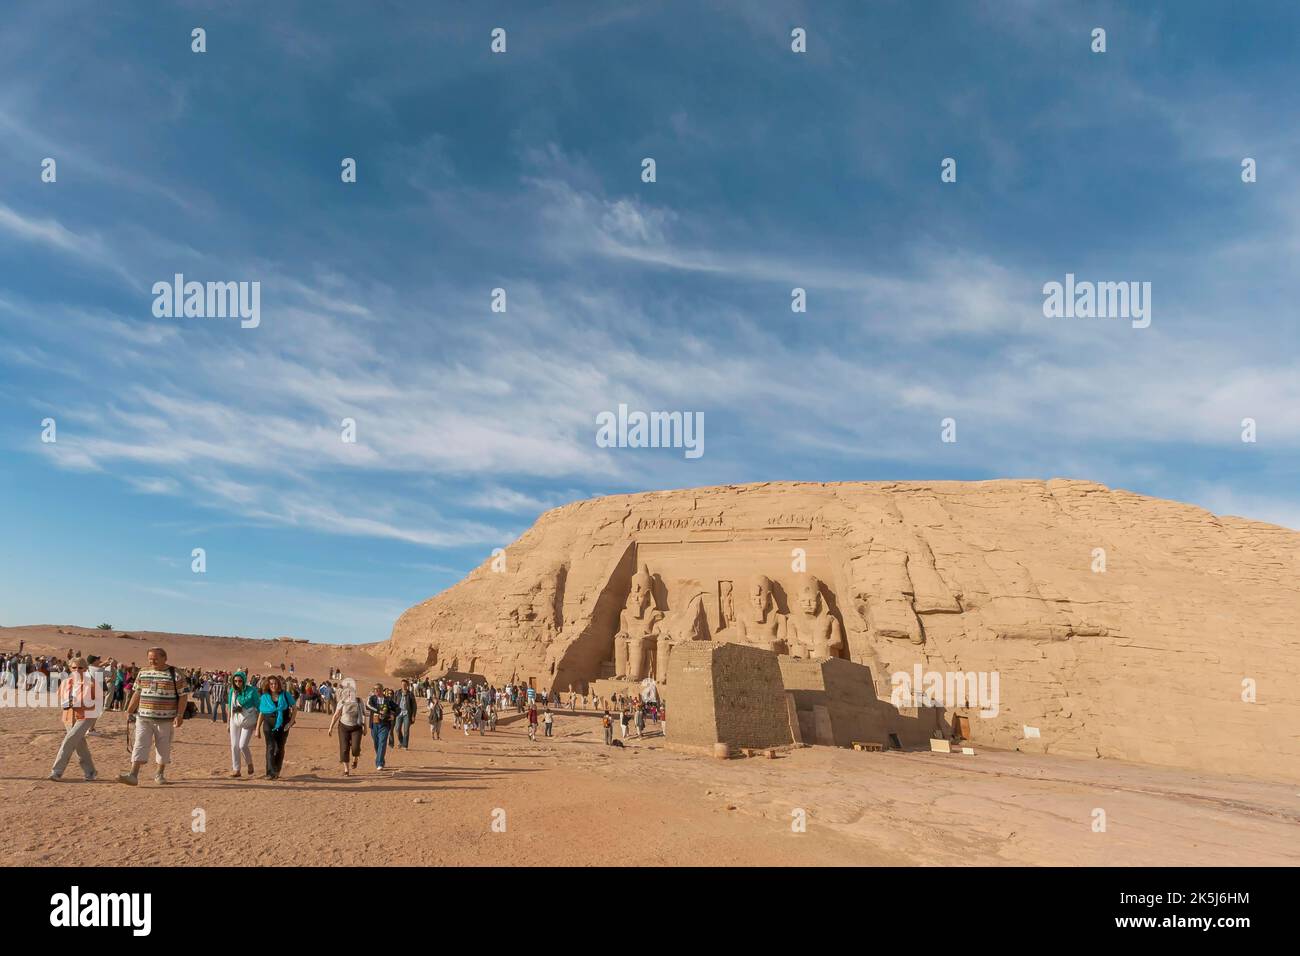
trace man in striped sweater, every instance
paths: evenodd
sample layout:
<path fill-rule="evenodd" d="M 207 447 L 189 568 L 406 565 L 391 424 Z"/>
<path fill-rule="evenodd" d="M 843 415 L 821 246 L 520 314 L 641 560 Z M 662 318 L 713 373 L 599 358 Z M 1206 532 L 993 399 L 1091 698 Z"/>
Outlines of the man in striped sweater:
<path fill-rule="evenodd" d="M 160 785 L 165 784 L 165 769 L 169 762 L 174 730 L 182 725 L 189 692 L 184 675 L 168 664 L 166 650 L 159 647 L 148 650 L 148 666 L 140 671 L 125 712 L 137 715 L 131 772 L 118 775 L 119 782 L 133 786 L 137 784 L 139 770 L 148 760 L 151 748 L 156 754 L 157 766 L 154 781 Z"/>

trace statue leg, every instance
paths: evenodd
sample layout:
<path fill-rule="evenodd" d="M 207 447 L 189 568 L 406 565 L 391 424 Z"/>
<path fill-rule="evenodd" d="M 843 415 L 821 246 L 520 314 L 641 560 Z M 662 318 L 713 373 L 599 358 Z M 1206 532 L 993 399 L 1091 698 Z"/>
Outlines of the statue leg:
<path fill-rule="evenodd" d="M 643 638 L 636 638 L 629 641 L 628 662 L 628 670 L 627 677 L 631 680 L 642 680 L 646 674 L 646 650 L 648 642 Z"/>
<path fill-rule="evenodd" d="M 655 674 L 657 683 L 665 683 L 667 674 L 671 649 L 671 645 L 666 637 L 660 637 L 657 644 Z"/>
<path fill-rule="evenodd" d="M 628 646 L 629 642 L 627 638 L 616 637 L 614 641 L 614 662 L 615 676 L 619 678 L 627 677 L 628 669 Z"/>

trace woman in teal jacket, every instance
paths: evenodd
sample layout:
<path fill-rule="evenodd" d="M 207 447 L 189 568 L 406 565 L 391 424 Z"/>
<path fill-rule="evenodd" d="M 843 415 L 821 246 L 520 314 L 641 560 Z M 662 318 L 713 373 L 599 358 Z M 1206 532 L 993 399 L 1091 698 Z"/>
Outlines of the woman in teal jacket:
<path fill-rule="evenodd" d="M 266 739 L 267 764 L 265 777 L 272 780 L 277 779 L 282 767 L 288 731 L 292 726 L 296 713 L 294 697 L 285 689 L 281 678 L 273 675 L 267 680 L 267 687 L 260 697 L 257 735 Z"/>

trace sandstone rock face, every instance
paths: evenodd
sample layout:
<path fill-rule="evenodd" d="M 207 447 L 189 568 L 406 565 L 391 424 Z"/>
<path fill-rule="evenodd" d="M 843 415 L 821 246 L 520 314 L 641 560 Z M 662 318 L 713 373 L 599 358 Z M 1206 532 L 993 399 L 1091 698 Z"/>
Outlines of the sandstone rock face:
<path fill-rule="evenodd" d="M 546 513 L 515 543 L 453 587 L 404 613 L 381 651 L 390 674 L 461 672 L 532 681 L 538 689 L 581 690 L 598 677 L 666 678 L 674 649 L 698 641 L 736 643 L 806 658 L 840 657 L 869 666 L 880 697 L 890 699 L 897 674 L 980 675 L 995 691 L 995 706 L 959 707 L 943 699 L 945 721 L 977 743 L 1300 780 L 1300 533 L 1076 480 L 982 482 L 773 483 L 615 496 L 574 503 Z M 671 681 L 661 688 L 672 712 Z"/>

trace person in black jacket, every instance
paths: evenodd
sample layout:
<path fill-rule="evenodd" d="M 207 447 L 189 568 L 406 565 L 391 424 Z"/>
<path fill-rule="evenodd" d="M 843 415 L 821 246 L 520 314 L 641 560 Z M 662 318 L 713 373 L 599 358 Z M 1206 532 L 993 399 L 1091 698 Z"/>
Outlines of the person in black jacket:
<path fill-rule="evenodd" d="M 366 707 L 373 744 L 375 749 L 376 770 L 385 770 L 385 757 L 396 714 L 396 710 L 393 700 L 385 691 L 382 684 L 375 684 L 373 694 L 366 700 Z"/>
<path fill-rule="evenodd" d="M 398 746 L 405 750 L 409 750 L 411 723 L 417 711 L 417 698 L 411 687 L 409 680 L 403 680 L 401 689 L 394 694 L 395 716 L 395 726 Z"/>

